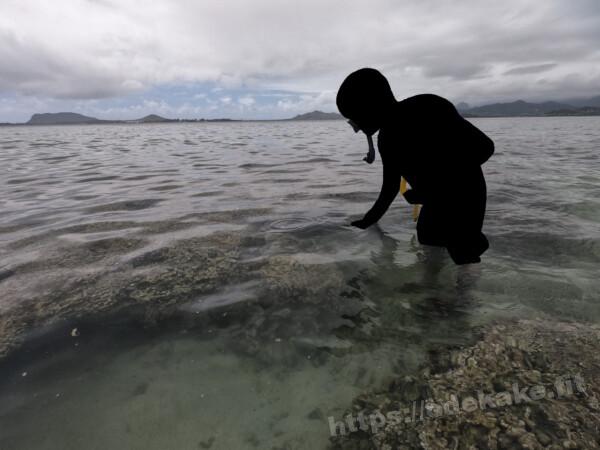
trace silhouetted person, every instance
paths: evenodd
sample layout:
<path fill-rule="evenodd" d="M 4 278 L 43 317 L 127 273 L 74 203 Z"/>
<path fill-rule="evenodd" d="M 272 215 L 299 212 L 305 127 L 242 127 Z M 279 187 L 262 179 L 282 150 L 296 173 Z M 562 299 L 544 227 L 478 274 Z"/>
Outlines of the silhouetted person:
<path fill-rule="evenodd" d="M 365 160 L 371 164 L 375 158 L 372 135 L 379 130 L 377 143 L 383 166 L 383 182 L 380 194 L 373 206 L 361 220 L 352 222 L 353 226 L 365 229 L 380 220 L 398 193 L 402 175 L 412 187 L 403 194 L 410 204 L 423 204 L 417 224 L 417 237 L 421 244 L 446 247 L 455 264 L 480 263 L 480 256 L 490 245 L 481 231 L 486 207 L 486 186 L 481 166 L 494 152 L 494 143 L 490 138 L 460 115 L 452 104 L 444 98 L 430 94 L 417 95 L 397 102 L 387 80 L 377 69 L 363 68 L 350 74 L 341 85 L 337 95 L 337 107 L 357 132 L 362 130 L 367 136 L 369 143 L 369 153 Z"/>

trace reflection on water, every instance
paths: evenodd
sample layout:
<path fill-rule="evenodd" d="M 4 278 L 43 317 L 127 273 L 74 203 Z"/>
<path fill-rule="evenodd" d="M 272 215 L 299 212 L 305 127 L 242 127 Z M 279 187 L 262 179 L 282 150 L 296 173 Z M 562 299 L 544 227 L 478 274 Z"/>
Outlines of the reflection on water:
<path fill-rule="evenodd" d="M 0 252 L 0 417 L 0 449 L 149 448 L 214 449 L 251 448 L 317 449 L 327 447 L 329 414 L 339 417 L 357 394 L 381 387 L 391 376 L 415 373 L 431 353 L 470 341 L 474 327 L 500 317 L 534 317 L 542 312 L 579 320 L 598 320 L 599 207 L 600 178 L 593 168 L 600 142 L 598 118 L 486 119 L 476 124 L 496 141 L 497 153 L 485 167 L 489 197 L 485 230 L 492 244 L 481 265 L 455 267 L 444 250 L 418 245 L 410 206 L 398 199 L 380 224 L 362 232 L 349 226 L 377 198 L 381 170 L 362 163 L 363 146 L 342 122 L 138 125 L 0 128 L 1 193 Z"/>

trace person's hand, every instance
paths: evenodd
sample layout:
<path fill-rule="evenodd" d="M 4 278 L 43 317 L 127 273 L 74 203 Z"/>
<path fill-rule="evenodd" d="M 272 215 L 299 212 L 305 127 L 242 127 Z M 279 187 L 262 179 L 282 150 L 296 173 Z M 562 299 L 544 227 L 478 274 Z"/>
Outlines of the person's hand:
<path fill-rule="evenodd" d="M 368 146 L 369 149 L 367 155 L 363 160 L 367 162 L 368 164 L 372 164 L 374 162 L 375 158 L 375 149 L 372 138 L 372 135 L 367 134 Z"/>
<path fill-rule="evenodd" d="M 368 228 L 371 224 L 370 224 L 363 219 L 362 219 L 355 221 L 351 222 L 351 225 L 364 230 L 364 229 Z"/>

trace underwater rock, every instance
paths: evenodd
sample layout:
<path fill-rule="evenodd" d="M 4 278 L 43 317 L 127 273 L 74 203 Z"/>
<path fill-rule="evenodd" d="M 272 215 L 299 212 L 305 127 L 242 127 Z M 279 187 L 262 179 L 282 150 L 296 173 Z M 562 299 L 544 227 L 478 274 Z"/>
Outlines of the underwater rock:
<path fill-rule="evenodd" d="M 142 247 L 144 241 L 139 239 L 112 239 L 62 247 L 64 253 L 54 252 L 46 259 L 24 264 L 15 269 L 15 276 L 3 281 L 5 290 L 4 309 L 0 319 L 0 359 L 20 344 L 28 332 L 38 330 L 61 321 L 108 312 L 114 313 L 122 308 L 143 307 L 149 324 L 166 311 L 201 294 L 210 292 L 239 274 L 236 263 L 241 239 L 240 233 L 221 232 L 205 236 L 179 240 L 160 250 L 160 258 L 156 258 L 154 254 L 146 259 L 142 256 L 127 260 L 126 254 Z M 87 270 L 86 263 L 106 263 L 102 270 Z M 20 288 L 19 282 L 28 289 Z"/>
<path fill-rule="evenodd" d="M 600 396 L 600 355 L 597 349 L 600 336 L 600 328 L 595 325 L 538 319 L 511 321 L 489 325 L 482 329 L 480 340 L 471 346 L 452 351 L 454 355 L 446 359 L 446 370 L 433 372 L 424 366 L 417 378 L 393 380 L 384 392 L 365 393 L 356 399 L 347 414 L 363 413 L 364 417 L 373 417 L 378 412 L 387 418 L 384 425 L 378 424 L 367 431 L 349 432 L 331 438 L 330 449 L 372 448 L 377 449 L 427 449 L 431 450 L 484 448 L 491 449 L 517 449 L 600 448 L 597 437 L 600 429 L 600 410 L 598 400 Z M 410 413 L 413 403 L 417 405 L 416 415 Z M 425 415 L 418 410 L 421 404 L 425 405 Z"/>
<path fill-rule="evenodd" d="M 0 359 L 19 346 L 32 331 L 39 331 L 54 325 L 102 314 L 118 314 L 125 310 L 134 311 L 136 318 L 146 326 L 154 326 L 163 318 L 176 314 L 190 304 L 202 304 L 211 295 L 221 292 L 221 296 L 231 296 L 225 289 L 231 286 L 243 286 L 247 294 L 229 317 L 223 314 L 223 308 L 232 309 L 226 302 L 206 311 L 193 311 L 195 324 L 208 327 L 237 320 L 236 330 L 230 330 L 238 341 L 235 346 L 243 353 L 252 355 L 259 352 L 265 364 L 278 360 L 288 361 L 292 367 L 299 357 L 321 348 L 344 350 L 344 341 L 321 339 L 331 334 L 331 326 L 339 326 L 348 321 L 339 317 L 339 307 L 352 311 L 359 308 L 354 300 L 345 299 L 342 306 L 336 301 L 345 285 L 342 270 L 335 264 L 319 264 L 301 263 L 286 255 L 246 259 L 247 253 L 266 244 L 265 238 L 243 231 L 222 231 L 206 235 L 170 241 L 160 247 L 153 247 L 150 240 L 119 237 L 81 242 L 57 242 L 44 252 L 44 258 L 24 263 L 14 268 L 14 274 L 2 281 L 5 294 L 0 322 Z M 287 340 L 300 335 L 308 340 L 283 346 L 275 338 Z M 250 211 L 220 212 L 228 219 L 246 216 Z M 95 232 L 111 228 L 103 225 L 99 227 L 77 229 L 78 232 Z M 294 321 L 288 320 L 293 309 Z M 118 228 L 132 225 L 119 223 Z M 318 364 L 321 359 L 315 358 L 312 363 Z M 155 232 L 146 228 L 146 234 Z"/>
<path fill-rule="evenodd" d="M 265 289 L 271 292 L 276 297 L 282 298 L 287 302 L 295 300 L 303 302 L 317 302 L 329 296 L 337 296 L 344 287 L 345 280 L 341 271 L 332 264 L 304 264 L 297 261 L 291 256 L 278 255 L 268 259 L 265 264 L 260 267 L 259 272 L 265 283 Z"/>

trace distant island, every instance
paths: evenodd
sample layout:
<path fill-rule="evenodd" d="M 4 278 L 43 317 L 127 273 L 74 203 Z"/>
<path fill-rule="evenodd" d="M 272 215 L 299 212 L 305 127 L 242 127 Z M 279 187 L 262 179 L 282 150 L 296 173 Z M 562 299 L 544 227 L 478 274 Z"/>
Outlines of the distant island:
<path fill-rule="evenodd" d="M 587 99 L 577 99 L 559 102 L 549 101 L 538 103 L 532 103 L 521 100 L 507 103 L 497 103 L 485 105 L 477 107 L 470 107 L 465 103 L 459 103 L 455 106 L 464 117 L 520 117 L 567 116 L 591 116 L 600 115 L 600 96 Z"/>
<path fill-rule="evenodd" d="M 297 115 L 292 118 L 286 120 L 341 120 L 345 118 L 338 113 L 328 113 L 316 110 L 311 112 L 303 114 Z"/>
<path fill-rule="evenodd" d="M 50 113 L 34 114 L 26 124 L 29 125 L 44 125 L 67 124 L 87 124 L 98 123 L 103 122 L 96 118 L 90 117 L 75 113 L 69 112 L 62 112 L 58 113 Z"/>
<path fill-rule="evenodd" d="M 213 122 L 234 121 L 231 119 L 170 119 L 153 114 L 151 114 L 139 119 L 127 120 L 103 120 L 71 112 L 61 112 L 59 113 L 49 113 L 35 114 L 23 125 L 58 125 L 81 124 L 132 124 L 155 123 L 190 122 L 202 122 L 206 121 Z"/>
<path fill-rule="evenodd" d="M 551 111 L 545 114 L 551 116 L 595 116 L 600 115 L 600 107 L 581 107 L 583 108 L 569 109 L 563 109 Z"/>
<path fill-rule="evenodd" d="M 520 100 L 504 103 L 496 103 L 473 107 L 461 101 L 455 105 L 457 109 L 464 117 L 471 118 L 500 117 L 546 117 L 569 116 L 600 116 L 600 96 L 584 99 L 575 99 L 558 102 L 553 100 L 539 103 L 533 103 Z M 58 113 L 35 113 L 26 123 L 0 123 L 0 126 L 5 125 L 60 125 L 83 124 L 137 124 L 160 123 L 232 122 L 247 121 L 262 121 L 260 120 L 239 120 L 226 118 L 212 119 L 173 119 L 165 118 L 155 114 L 151 114 L 139 119 L 129 120 L 104 120 L 71 112 L 60 112 Z M 282 121 L 336 120 L 345 119 L 338 113 L 315 110 L 311 112 L 300 114 L 288 119 L 276 119 Z"/>
<path fill-rule="evenodd" d="M 133 123 L 159 123 L 172 122 L 176 122 L 179 120 L 173 119 L 168 119 L 154 114 L 150 114 L 140 119 L 129 121 L 126 122 Z"/>
<path fill-rule="evenodd" d="M 59 125 L 92 124 L 136 124 L 159 123 L 218 122 L 238 122 L 243 120 L 238 120 L 226 118 L 210 119 L 173 119 L 165 118 L 155 114 L 148 115 L 139 119 L 125 120 L 104 120 L 71 112 L 60 112 L 58 113 L 39 113 L 33 114 L 30 120 L 24 123 L 0 123 L 0 125 Z M 281 120 L 295 120 L 339 120 L 344 118 L 340 114 L 336 113 L 329 113 L 316 110 L 305 114 L 298 115 L 289 119 L 278 119 Z M 257 121 L 255 120 L 245 120 L 248 121 Z"/>
<path fill-rule="evenodd" d="M 495 117 L 526 117 L 563 116 L 593 116 L 600 115 L 600 96 L 585 100 L 577 100 L 573 102 L 574 104 L 550 101 L 539 103 L 531 103 L 520 100 L 514 102 L 504 103 L 497 103 L 470 108 L 468 104 L 462 102 L 456 105 L 459 112 L 465 117 L 472 118 Z M 298 115 L 288 120 L 340 120 L 345 118 L 337 113 L 328 113 L 316 110 L 316 111 Z"/>

